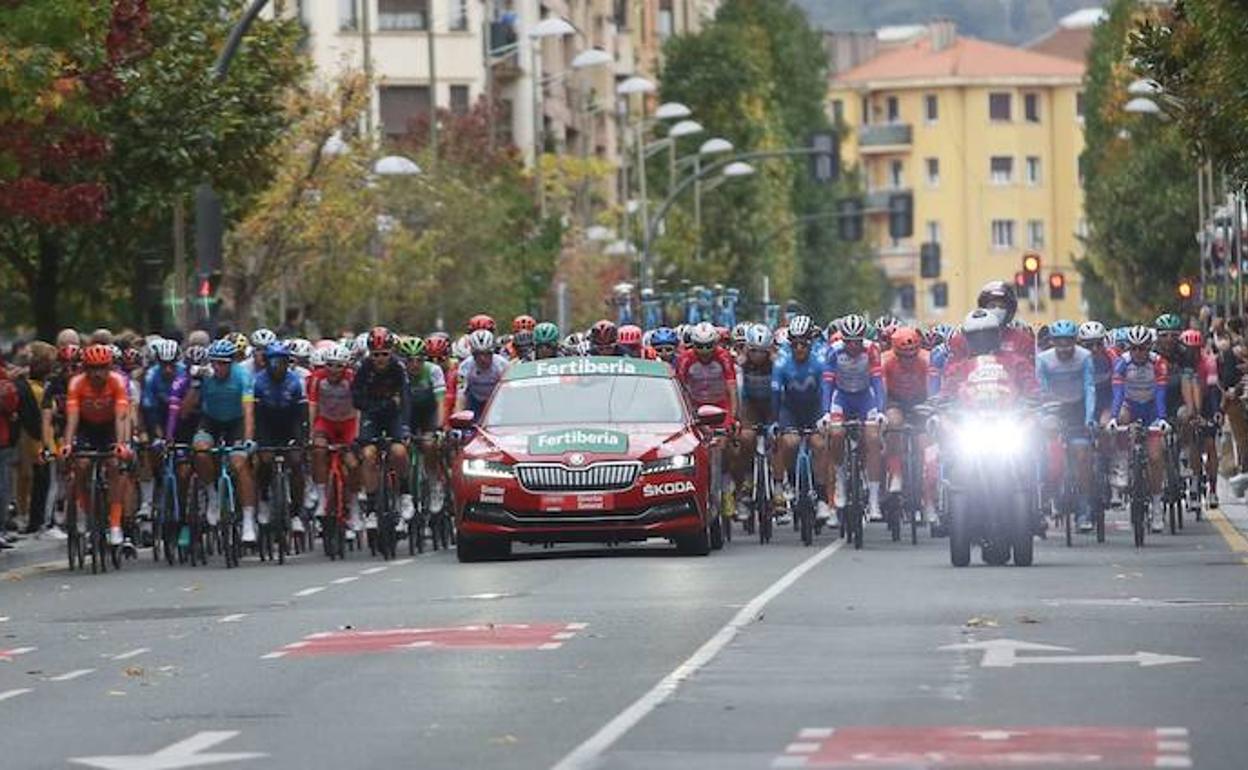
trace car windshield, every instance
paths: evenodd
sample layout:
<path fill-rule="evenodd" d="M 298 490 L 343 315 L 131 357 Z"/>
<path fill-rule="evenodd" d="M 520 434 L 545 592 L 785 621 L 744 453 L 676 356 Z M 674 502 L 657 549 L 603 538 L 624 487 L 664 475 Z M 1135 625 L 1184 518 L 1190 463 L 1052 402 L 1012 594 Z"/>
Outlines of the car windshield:
<path fill-rule="evenodd" d="M 503 427 L 520 425 L 601 422 L 630 423 L 683 423 L 684 415 L 679 394 L 673 380 L 659 377 L 606 376 L 560 376 L 525 379 L 503 382 L 489 406 L 482 422 L 487 427 Z"/>

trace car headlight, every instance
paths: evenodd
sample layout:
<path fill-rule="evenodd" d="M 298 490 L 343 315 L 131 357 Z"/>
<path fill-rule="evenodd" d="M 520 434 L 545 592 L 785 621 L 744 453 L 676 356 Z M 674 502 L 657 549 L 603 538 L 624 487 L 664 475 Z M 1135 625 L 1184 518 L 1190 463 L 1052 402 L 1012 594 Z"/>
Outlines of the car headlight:
<path fill-rule="evenodd" d="M 462 465 L 462 473 L 467 477 L 505 479 L 515 476 L 512 467 L 504 463 L 476 458 L 478 459 L 464 459 Z"/>
<path fill-rule="evenodd" d="M 642 473 L 646 475 L 674 471 L 690 470 L 695 466 L 694 453 L 685 453 L 661 458 L 648 462 L 643 466 Z"/>
<path fill-rule="evenodd" d="M 1018 456 L 1025 450 L 1027 443 L 1025 431 L 1019 424 L 1001 420 L 973 419 L 959 423 L 954 430 L 957 449 L 962 455 L 972 457 L 987 457 L 997 455 L 1012 457 Z"/>

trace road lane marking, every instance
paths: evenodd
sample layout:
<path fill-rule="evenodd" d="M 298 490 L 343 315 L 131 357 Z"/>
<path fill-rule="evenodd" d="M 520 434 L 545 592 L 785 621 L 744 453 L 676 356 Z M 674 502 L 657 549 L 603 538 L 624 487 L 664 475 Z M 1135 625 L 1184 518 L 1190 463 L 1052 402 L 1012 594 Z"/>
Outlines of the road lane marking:
<path fill-rule="evenodd" d="M 238 735 L 240 731 L 202 731 L 188 738 L 168 746 L 151 754 L 139 755 L 103 755 L 68 759 L 72 763 L 110 770 L 176 770 L 180 768 L 228 763 L 269 756 L 260 752 L 204 753 L 209 749 Z"/>
<path fill-rule="evenodd" d="M 96 669 L 91 668 L 74 670 L 57 676 L 49 677 L 48 681 L 55 682 L 62 682 L 71 681 L 80 677 L 93 673 Z"/>
<path fill-rule="evenodd" d="M 229 623 L 238 622 L 247 617 L 248 613 L 237 613 L 224 616 L 217 621 L 220 623 Z"/>
<path fill-rule="evenodd" d="M 385 566 L 378 566 L 362 570 L 358 573 L 361 575 L 371 575 L 379 573 L 384 571 L 388 568 Z"/>
<path fill-rule="evenodd" d="M 306 597 L 320 592 L 325 590 L 325 586 L 316 586 L 314 587 L 306 588 L 292 594 L 296 597 Z"/>
<path fill-rule="evenodd" d="M 10 620 L 10 616 L 0 616 L 0 622 L 7 622 Z"/>
<path fill-rule="evenodd" d="M 274 651 L 261 656 L 261 659 L 268 660 L 281 658 L 285 656 L 287 652 L 281 651 Z"/>
<path fill-rule="evenodd" d="M 1042 652 L 1073 652 L 1072 648 L 1008 639 L 989 640 L 948 645 L 937 648 L 943 651 L 979 651 L 983 653 L 980 662 L 980 668 L 1011 668 L 1022 665 L 1061 665 L 1130 663 L 1143 668 L 1182 663 L 1200 662 L 1198 658 L 1139 651 L 1128 654 L 1074 655 L 1050 655 L 1026 656 L 1018 654 L 1025 651 Z"/>
<path fill-rule="evenodd" d="M 1158 727 L 1155 734 L 1160 738 L 1186 738 L 1189 734 L 1188 728 L 1184 727 Z"/>
<path fill-rule="evenodd" d="M 831 737 L 835 728 L 804 728 L 799 733 L 799 738 L 804 741 L 815 739 L 825 739 Z"/>
<path fill-rule="evenodd" d="M 21 688 L 0 692 L 0 701 L 4 701 L 34 691 L 30 688 Z"/>
<path fill-rule="evenodd" d="M 672 696 L 683 682 L 709 663 L 746 627 L 754 621 L 759 613 L 777 596 L 790 587 L 806 574 L 839 550 L 846 541 L 839 539 L 814 554 L 793 568 L 752 599 L 691 656 L 639 698 L 553 766 L 552 770 L 578 770 L 596 765 L 599 757 L 647 716 Z"/>
<path fill-rule="evenodd" d="M 113 656 L 111 659 L 115 661 L 121 661 L 130 659 L 149 652 L 151 648 L 141 647 Z"/>
<path fill-rule="evenodd" d="M 360 576 L 346 576 L 330 581 L 333 585 L 341 585 L 353 582 L 358 580 Z"/>
<path fill-rule="evenodd" d="M 0 661 L 12 662 L 12 657 L 27 654 L 36 651 L 37 647 L 30 646 L 28 647 L 19 647 L 6 650 L 4 649 L 0 649 Z"/>
<path fill-rule="evenodd" d="M 404 566 L 410 564 L 414 562 L 414 558 L 408 558 L 392 562 L 392 566 Z"/>
<path fill-rule="evenodd" d="M 1232 551 L 1239 554 L 1248 553 L 1248 540 L 1220 510 L 1208 510 L 1206 515 Z"/>

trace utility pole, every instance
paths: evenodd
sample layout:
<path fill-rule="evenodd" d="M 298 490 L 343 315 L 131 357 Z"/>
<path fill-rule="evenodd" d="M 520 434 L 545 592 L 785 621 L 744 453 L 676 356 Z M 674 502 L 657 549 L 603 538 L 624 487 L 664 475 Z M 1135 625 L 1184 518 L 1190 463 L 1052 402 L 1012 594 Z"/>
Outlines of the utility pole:
<path fill-rule="evenodd" d="M 430 108 L 430 169 L 432 173 L 436 173 L 439 147 L 437 80 L 434 25 L 435 19 L 432 0 L 427 0 L 426 36 L 428 53 Z"/>
<path fill-rule="evenodd" d="M 365 131 L 367 136 L 372 137 L 374 129 L 373 111 L 374 103 L 373 67 L 371 55 L 371 15 L 370 4 L 372 0 L 360 0 L 361 10 L 361 25 L 363 68 L 369 91 L 368 105 L 365 114 Z"/>

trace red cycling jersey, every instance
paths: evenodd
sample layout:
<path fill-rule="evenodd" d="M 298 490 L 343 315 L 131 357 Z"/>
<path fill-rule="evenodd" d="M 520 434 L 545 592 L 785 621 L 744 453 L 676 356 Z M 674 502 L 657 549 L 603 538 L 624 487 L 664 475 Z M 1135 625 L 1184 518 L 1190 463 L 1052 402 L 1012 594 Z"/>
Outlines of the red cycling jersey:
<path fill-rule="evenodd" d="M 931 370 L 928 352 L 921 350 L 914 355 L 905 357 L 897 355 L 896 351 L 890 350 L 883 355 L 882 370 L 888 402 L 896 401 L 912 404 L 924 401 L 928 396 L 928 386 Z"/>
<path fill-rule="evenodd" d="M 732 403 L 730 394 L 736 387 L 735 363 L 731 354 L 726 349 L 717 347 L 709 361 L 703 362 L 693 349 L 684 350 L 677 359 L 675 368 L 676 378 L 684 387 L 695 407 L 706 405 L 713 405 L 730 412 Z M 733 415 L 729 414 L 727 418 L 731 419 Z"/>
<path fill-rule="evenodd" d="M 78 414 L 80 419 L 84 423 L 95 425 L 109 425 L 114 421 L 117 414 L 124 414 L 129 410 L 130 402 L 128 381 L 125 376 L 113 370 L 107 376 L 102 385 L 97 388 L 86 373 L 76 375 L 69 381 L 66 403 L 66 414 Z"/>

